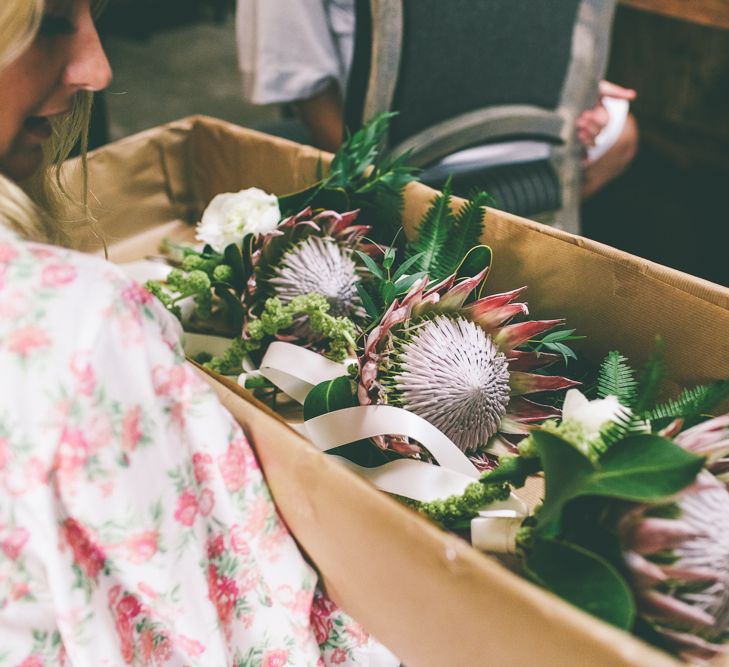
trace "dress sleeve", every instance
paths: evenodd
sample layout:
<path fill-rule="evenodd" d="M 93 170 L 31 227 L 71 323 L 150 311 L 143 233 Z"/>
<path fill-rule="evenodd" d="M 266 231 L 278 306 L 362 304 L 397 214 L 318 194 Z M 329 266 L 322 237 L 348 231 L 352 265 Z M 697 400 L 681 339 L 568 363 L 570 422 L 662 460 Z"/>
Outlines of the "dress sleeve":
<path fill-rule="evenodd" d="M 4 445 L 10 468 L 22 472 L 23 485 L 13 489 L 8 476 L 0 475 L 1 527 L 0 586 L 5 607 L 0 610 L 1 665 L 79 664 L 236 665 L 318 665 L 323 655 L 311 620 L 316 578 L 277 513 L 254 454 L 243 432 L 183 357 L 176 322 L 146 291 L 109 268 L 92 280 L 82 271 L 62 275 L 54 293 L 55 308 L 38 309 L 35 327 L 43 336 L 45 348 L 26 340 L 18 378 L 25 377 L 36 353 L 45 355 L 43 376 L 33 376 L 35 390 L 26 389 L 22 403 L 35 402 L 34 425 L 43 424 L 43 430 L 19 423 Z M 356 645 L 372 641 L 352 624 L 336 657 L 336 663 L 369 664 L 357 658 Z M 46 318 L 54 319 L 59 331 L 55 344 Z M 63 326 L 56 316 L 65 310 Z M 1 588 L 9 577 L 13 587 Z"/>

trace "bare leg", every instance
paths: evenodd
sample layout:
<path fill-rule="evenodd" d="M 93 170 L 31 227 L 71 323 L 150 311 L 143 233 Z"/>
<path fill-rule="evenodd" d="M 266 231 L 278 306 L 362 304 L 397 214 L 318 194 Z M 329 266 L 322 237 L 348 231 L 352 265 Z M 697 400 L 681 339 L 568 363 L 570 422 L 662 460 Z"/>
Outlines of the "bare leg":
<path fill-rule="evenodd" d="M 629 114 L 626 119 L 623 129 L 617 141 L 608 151 L 597 160 L 585 166 L 583 170 L 583 178 L 581 194 L 583 200 L 587 199 L 609 182 L 621 174 L 626 169 L 633 159 L 637 151 L 639 134 L 637 124 L 633 115 Z"/>
<path fill-rule="evenodd" d="M 327 88 L 310 98 L 298 101 L 294 104 L 295 109 L 313 136 L 314 142 L 319 148 L 335 153 L 343 141 L 343 106 L 341 94 L 336 83 L 332 82 Z"/>

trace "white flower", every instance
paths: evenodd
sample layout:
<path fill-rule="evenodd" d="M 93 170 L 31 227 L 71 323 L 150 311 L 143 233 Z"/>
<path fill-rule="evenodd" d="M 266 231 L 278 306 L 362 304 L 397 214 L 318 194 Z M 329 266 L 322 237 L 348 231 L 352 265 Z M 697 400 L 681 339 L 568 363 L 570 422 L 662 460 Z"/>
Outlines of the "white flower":
<path fill-rule="evenodd" d="M 563 421 L 571 420 L 580 424 L 584 428 L 587 439 L 591 439 L 599 436 L 601 429 L 609 423 L 629 414 L 629 409 L 621 405 L 616 396 L 609 396 L 603 399 L 597 399 L 590 401 L 578 389 L 570 389 L 566 394 L 562 410 Z"/>
<path fill-rule="evenodd" d="M 228 193 L 216 195 L 207 207 L 197 228 L 197 239 L 212 246 L 216 251 L 221 252 L 232 243 L 239 245 L 246 234 L 258 235 L 270 232 L 278 225 L 281 215 L 278 203 L 278 198 L 257 188 L 250 188 L 236 193 Z"/>

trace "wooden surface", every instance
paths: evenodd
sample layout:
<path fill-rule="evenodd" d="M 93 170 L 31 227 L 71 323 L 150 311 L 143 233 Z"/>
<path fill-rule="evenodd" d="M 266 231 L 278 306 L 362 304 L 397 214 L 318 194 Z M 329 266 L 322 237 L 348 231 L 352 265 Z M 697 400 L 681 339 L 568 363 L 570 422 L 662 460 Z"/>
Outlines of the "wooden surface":
<path fill-rule="evenodd" d="M 655 13 L 660 14 L 703 25 L 729 30 L 729 0 L 620 0 L 620 4 Z"/>

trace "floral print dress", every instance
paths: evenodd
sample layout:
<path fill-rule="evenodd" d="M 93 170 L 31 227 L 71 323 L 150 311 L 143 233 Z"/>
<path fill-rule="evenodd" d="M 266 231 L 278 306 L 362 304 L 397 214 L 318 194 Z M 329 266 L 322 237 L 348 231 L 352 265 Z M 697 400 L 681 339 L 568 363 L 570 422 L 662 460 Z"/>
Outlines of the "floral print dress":
<path fill-rule="evenodd" d="M 23 241 L 0 229 L 0 667 L 63 665 L 103 667 L 130 665 L 231 666 L 397 665 L 397 661 L 318 591 L 316 575 L 302 557 L 275 508 L 254 455 L 242 431 L 184 359 L 177 323 L 146 291 L 105 261 L 63 249 Z"/>

